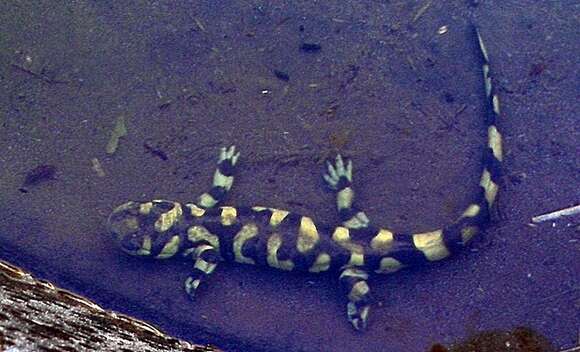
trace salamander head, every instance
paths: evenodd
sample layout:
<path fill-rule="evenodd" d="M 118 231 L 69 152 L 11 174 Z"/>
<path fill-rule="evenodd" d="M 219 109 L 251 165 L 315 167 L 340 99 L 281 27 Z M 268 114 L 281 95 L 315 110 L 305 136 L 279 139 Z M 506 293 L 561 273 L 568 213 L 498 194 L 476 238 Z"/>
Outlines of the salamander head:
<path fill-rule="evenodd" d="M 140 213 L 141 204 L 134 202 L 128 202 L 117 207 L 110 215 L 107 222 L 107 227 L 110 233 L 116 236 L 117 241 L 123 251 L 131 255 L 146 256 L 151 255 L 152 241 L 151 235 L 144 231 L 146 227 L 144 223 L 145 217 Z"/>
<path fill-rule="evenodd" d="M 184 243 L 180 229 L 182 225 L 183 215 L 182 208 L 179 203 L 163 200 L 155 200 L 150 202 L 141 203 L 135 202 L 128 202 L 117 207 L 109 216 L 107 226 L 110 232 L 115 235 L 122 250 L 131 255 L 144 256 L 151 256 L 160 259 L 171 257 L 178 253 Z"/>

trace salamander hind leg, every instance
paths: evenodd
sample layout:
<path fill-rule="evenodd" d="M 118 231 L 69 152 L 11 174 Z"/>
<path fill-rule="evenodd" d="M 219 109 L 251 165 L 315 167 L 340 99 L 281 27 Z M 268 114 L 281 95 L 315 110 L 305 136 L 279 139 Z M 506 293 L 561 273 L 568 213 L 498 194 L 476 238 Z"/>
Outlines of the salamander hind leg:
<path fill-rule="evenodd" d="M 235 167 L 240 155 L 236 150 L 235 146 L 226 147 L 221 147 L 216 170 L 213 177 L 212 188 L 207 192 L 201 195 L 196 202 L 197 205 L 202 208 L 211 208 L 220 204 L 225 198 L 228 192 L 231 188 L 233 184 Z"/>
<path fill-rule="evenodd" d="M 353 206 L 355 193 L 352 187 L 352 161 L 347 159 L 343 159 L 339 153 L 334 162 L 327 161 L 327 170 L 323 177 L 327 184 L 336 194 L 336 205 L 343 226 L 352 230 L 365 228 L 369 226 L 369 220 L 365 213 Z"/>
<path fill-rule="evenodd" d="M 367 325 L 367 321 L 371 303 L 370 288 L 367 282 L 368 276 L 367 272 L 363 269 L 352 267 L 348 267 L 343 269 L 340 275 L 340 281 L 347 294 L 349 302 L 347 304 L 347 318 L 356 330 L 365 330 Z"/>
<path fill-rule="evenodd" d="M 201 244 L 195 248 L 193 255 L 195 259 L 193 273 L 185 281 L 185 289 L 189 296 L 193 299 L 198 288 L 201 283 L 206 280 L 208 276 L 212 274 L 220 260 L 220 256 L 217 249 L 210 245 L 205 244 Z"/>

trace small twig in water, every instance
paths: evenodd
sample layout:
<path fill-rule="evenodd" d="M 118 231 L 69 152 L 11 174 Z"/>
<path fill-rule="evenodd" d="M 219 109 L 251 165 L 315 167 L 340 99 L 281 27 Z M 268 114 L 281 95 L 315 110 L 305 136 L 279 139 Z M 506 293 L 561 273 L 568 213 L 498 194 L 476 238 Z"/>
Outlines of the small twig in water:
<path fill-rule="evenodd" d="M 533 217 L 532 220 L 533 223 L 538 223 L 550 220 L 554 220 L 560 218 L 560 217 L 576 215 L 576 214 L 580 214 L 580 205 L 576 205 L 571 207 L 552 212 Z"/>
<path fill-rule="evenodd" d="M 123 115 L 119 115 L 115 122 L 115 126 L 111 134 L 111 136 L 106 148 L 107 154 L 114 154 L 116 151 L 119 143 L 119 139 L 127 135 L 127 131 L 125 123 L 125 119 Z"/>
<path fill-rule="evenodd" d="M 106 175 L 99 160 L 96 158 L 92 158 L 91 161 L 92 165 L 92 169 L 96 172 L 98 177 L 105 177 Z"/>
<path fill-rule="evenodd" d="M 71 81 L 54 79 L 46 76 L 46 75 L 39 73 L 36 72 L 24 67 L 17 64 L 12 64 L 13 67 L 34 77 L 38 79 L 40 79 L 50 84 L 67 84 L 72 82 L 69 82 Z"/>
<path fill-rule="evenodd" d="M 414 23 L 415 22 L 425 13 L 432 4 L 432 0 L 429 0 L 420 8 L 419 9 L 413 18 L 412 22 Z"/>

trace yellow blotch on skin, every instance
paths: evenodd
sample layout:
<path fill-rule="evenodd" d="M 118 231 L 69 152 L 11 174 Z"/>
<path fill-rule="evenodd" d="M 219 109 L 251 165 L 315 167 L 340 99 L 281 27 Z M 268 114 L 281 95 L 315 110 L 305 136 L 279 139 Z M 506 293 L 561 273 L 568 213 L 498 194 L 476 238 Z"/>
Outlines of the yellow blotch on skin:
<path fill-rule="evenodd" d="M 348 296 L 348 297 L 351 302 L 356 302 L 362 299 L 366 295 L 369 293 L 370 289 L 366 281 L 358 281 L 352 288 Z"/>
<path fill-rule="evenodd" d="M 193 267 L 202 271 L 207 274 L 211 274 L 214 270 L 216 266 L 216 264 L 207 262 L 208 261 L 197 259 Z"/>
<path fill-rule="evenodd" d="M 350 237 L 348 228 L 342 227 L 336 227 L 332 236 L 333 241 L 340 243 L 350 241 Z"/>
<path fill-rule="evenodd" d="M 468 226 L 466 227 L 461 229 L 462 240 L 463 244 L 467 244 L 479 231 L 479 228 L 476 226 Z"/>
<path fill-rule="evenodd" d="M 296 246 L 298 252 L 303 253 L 307 253 L 315 247 L 319 240 L 319 235 L 317 231 L 316 227 L 311 218 L 302 216 Z"/>
<path fill-rule="evenodd" d="M 353 216 L 352 218 L 345 222 L 343 222 L 343 226 L 344 226 L 350 229 L 357 229 L 365 227 L 368 223 L 368 219 L 364 213 L 360 212 Z"/>
<path fill-rule="evenodd" d="M 157 256 L 157 258 L 162 259 L 168 258 L 171 257 L 176 254 L 179 248 L 180 241 L 180 237 L 176 235 L 175 235 L 165 245 L 162 250 Z"/>
<path fill-rule="evenodd" d="M 476 204 L 470 204 L 467 208 L 462 215 L 462 217 L 474 217 L 478 215 L 480 211 L 480 206 Z"/>
<path fill-rule="evenodd" d="M 385 257 L 381 259 L 379 269 L 375 270 L 375 272 L 380 274 L 383 273 L 392 273 L 397 271 L 403 268 L 403 264 L 394 258 L 390 257 Z"/>
<path fill-rule="evenodd" d="M 492 125 L 488 127 L 488 146 L 491 148 L 494 155 L 499 161 L 502 161 L 503 154 L 502 149 L 502 139 L 501 135 L 497 129 L 496 126 Z"/>
<path fill-rule="evenodd" d="M 488 170 L 486 169 L 485 169 L 482 174 L 480 184 L 484 189 L 485 191 L 485 197 L 490 207 L 491 207 L 496 197 L 498 190 L 498 186 L 491 180 L 491 176 Z"/>
<path fill-rule="evenodd" d="M 255 264 L 254 260 L 243 255 L 242 250 L 244 243 L 248 240 L 258 235 L 258 229 L 256 225 L 252 223 L 249 223 L 244 225 L 241 229 L 235 236 L 233 242 L 233 250 L 236 262 L 240 263 L 249 264 Z"/>
<path fill-rule="evenodd" d="M 351 252 L 351 256 L 348 265 L 353 266 L 364 266 L 364 250 L 362 245 L 355 243 L 351 242 L 349 231 L 347 228 L 339 226 L 335 228 L 332 238 L 337 244 Z"/>
<path fill-rule="evenodd" d="M 217 169 L 214 174 L 213 183 L 214 186 L 220 186 L 225 188 L 225 189 L 229 191 L 230 190 L 234 180 L 233 176 L 226 176 L 224 175 Z"/>
<path fill-rule="evenodd" d="M 208 193 L 203 193 L 198 199 L 198 204 L 199 204 L 206 208 L 211 208 L 215 206 L 218 202 L 213 196 Z"/>
<path fill-rule="evenodd" d="M 351 256 L 348 265 L 351 266 L 364 266 L 364 262 L 365 258 L 364 257 L 364 253 L 362 253 L 362 247 L 356 247 L 361 249 L 353 250 L 351 252 Z"/>
<path fill-rule="evenodd" d="M 188 229 L 187 234 L 188 236 L 188 240 L 194 243 L 204 241 L 208 242 L 211 246 L 217 250 L 219 250 L 220 245 L 218 236 L 215 235 L 209 232 L 205 227 L 201 226 L 193 226 Z"/>
<path fill-rule="evenodd" d="M 390 249 L 392 245 L 394 240 L 394 236 L 392 232 L 388 230 L 384 229 L 380 229 L 379 233 L 372 239 L 370 245 L 372 249 L 382 252 L 386 252 Z"/>
<path fill-rule="evenodd" d="M 200 284 L 200 279 L 196 279 L 194 280 L 190 280 L 186 281 L 185 288 L 187 293 L 191 295 L 192 294 L 193 294 Z"/>
<path fill-rule="evenodd" d="M 497 95 L 493 95 L 492 99 L 493 107 L 494 112 L 498 115 L 500 114 L 500 106 L 499 99 Z"/>
<path fill-rule="evenodd" d="M 156 231 L 161 232 L 165 232 L 175 224 L 181 218 L 182 214 L 182 209 L 180 203 L 174 203 L 174 207 L 166 213 L 161 214 L 159 218 L 155 223 L 155 227 Z"/>
<path fill-rule="evenodd" d="M 195 217 L 200 217 L 204 215 L 205 213 L 205 209 L 199 207 L 195 204 L 191 203 L 187 203 L 189 204 L 186 204 L 186 207 L 190 209 L 190 214 Z"/>
<path fill-rule="evenodd" d="M 203 245 L 198 247 L 197 247 L 195 251 L 196 253 L 195 257 L 197 258 L 194 265 L 194 268 L 201 270 L 203 272 L 208 275 L 212 273 L 217 265 L 216 263 L 211 263 L 205 260 L 200 258 L 203 252 L 214 249 L 211 246 L 207 245 Z"/>
<path fill-rule="evenodd" d="M 277 253 L 282 244 L 282 238 L 280 234 L 276 233 L 270 236 L 267 243 L 267 262 L 270 267 L 277 268 L 283 270 L 291 271 L 294 267 L 294 263 L 290 260 L 278 260 Z"/>
<path fill-rule="evenodd" d="M 331 258 L 328 254 L 323 252 L 323 253 L 318 254 L 318 255 L 315 261 L 311 267 L 309 268 L 309 272 L 317 273 L 320 272 L 326 271 L 330 268 Z"/>
<path fill-rule="evenodd" d="M 487 50 L 484 44 L 483 40 L 480 35 L 478 30 L 477 33 L 478 41 L 480 48 L 480 49 L 484 57 L 485 61 L 489 61 Z"/>
<path fill-rule="evenodd" d="M 486 95 L 488 97 L 490 96 L 492 87 L 491 78 L 490 79 L 489 74 L 490 68 L 489 70 L 489 65 L 485 64 L 482 67 L 482 68 L 484 75 L 484 80 Z"/>
<path fill-rule="evenodd" d="M 148 215 L 150 212 L 153 206 L 153 203 L 151 202 L 148 202 L 140 204 L 139 211 L 140 214 L 144 215 Z"/>
<path fill-rule="evenodd" d="M 269 224 L 271 225 L 269 226 L 275 227 L 279 225 L 289 213 L 288 211 L 276 209 L 271 209 L 272 213 Z"/>
<path fill-rule="evenodd" d="M 347 187 L 338 192 L 336 197 L 337 205 L 338 209 L 342 209 L 350 207 L 352 203 L 354 196 L 354 191 L 349 187 Z"/>
<path fill-rule="evenodd" d="M 339 279 L 341 280 L 345 277 L 353 277 L 358 278 L 362 280 L 367 280 L 368 278 L 368 273 L 366 273 L 366 271 L 355 268 L 349 267 L 344 269 L 340 275 Z"/>
<path fill-rule="evenodd" d="M 430 232 L 417 234 L 412 236 L 415 247 L 419 250 L 424 253 L 424 254 L 428 260 L 433 261 L 444 259 L 450 255 L 450 253 L 446 247 L 443 239 L 442 230 L 438 230 Z"/>
<path fill-rule="evenodd" d="M 235 223 L 236 221 L 237 216 L 237 212 L 236 208 L 230 207 L 221 207 L 222 212 L 221 213 L 221 224 L 225 226 L 229 226 Z"/>
<path fill-rule="evenodd" d="M 128 217 L 124 219 L 123 218 L 122 225 L 124 226 L 129 230 L 137 230 L 139 227 L 139 222 L 137 218 L 135 217 Z"/>
<path fill-rule="evenodd" d="M 152 241 L 150 236 L 146 235 L 148 236 L 144 236 L 143 242 L 140 249 L 135 252 L 138 256 L 139 255 L 147 256 L 151 254 Z"/>

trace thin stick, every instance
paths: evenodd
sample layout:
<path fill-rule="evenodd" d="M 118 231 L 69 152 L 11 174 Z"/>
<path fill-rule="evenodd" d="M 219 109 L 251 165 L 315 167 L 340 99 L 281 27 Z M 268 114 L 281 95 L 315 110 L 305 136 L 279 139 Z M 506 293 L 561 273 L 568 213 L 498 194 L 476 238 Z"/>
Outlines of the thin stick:
<path fill-rule="evenodd" d="M 533 223 L 538 223 L 550 220 L 554 220 L 564 216 L 569 216 L 573 215 L 580 214 L 580 205 L 576 205 L 571 207 L 552 212 L 533 217 L 532 220 Z"/>
<path fill-rule="evenodd" d="M 420 8 L 419 9 L 415 15 L 412 21 L 413 23 L 417 21 L 428 9 L 431 5 L 432 4 L 432 0 L 429 0 Z"/>
<path fill-rule="evenodd" d="M 572 348 L 560 351 L 561 352 L 573 352 L 580 351 L 580 346 L 575 346 L 577 347 L 572 347 Z"/>
<path fill-rule="evenodd" d="M 17 64 L 12 64 L 13 67 L 34 77 L 42 80 L 50 84 L 64 84 L 71 83 L 70 81 L 53 79 L 48 77 L 43 74 L 38 73 L 24 67 Z"/>

